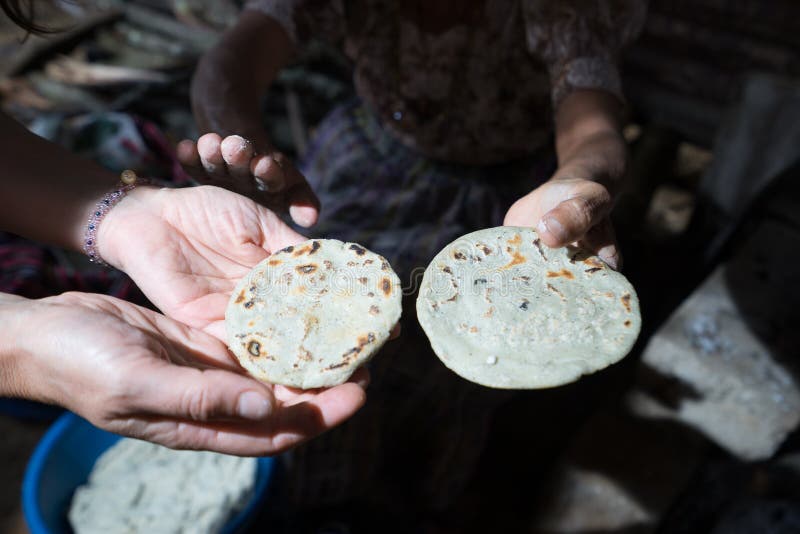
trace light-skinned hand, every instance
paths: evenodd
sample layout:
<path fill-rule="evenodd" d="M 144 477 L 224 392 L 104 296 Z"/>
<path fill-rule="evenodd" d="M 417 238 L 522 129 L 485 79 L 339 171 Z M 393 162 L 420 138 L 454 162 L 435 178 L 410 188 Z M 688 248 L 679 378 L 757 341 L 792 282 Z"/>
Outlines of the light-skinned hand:
<path fill-rule="evenodd" d="M 347 383 L 329 389 L 301 391 L 281 386 L 265 385 L 245 375 L 221 341 L 210 335 L 180 323 L 155 312 L 112 297 L 83 293 L 69 293 L 37 300 L 14 298 L 0 303 L 6 343 L 0 348 L 6 356 L 0 393 L 53 403 L 78 413 L 102 429 L 180 449 L 201 449 L 239 455 L 269 455 L 279 453 L 334 427 L 354 414 L 364 403 L 367 372 L 362 369 Z"/>
<path fill-rule="evenodd" d="M 133 190 L 110 211 L 100 225 L 98 235 L 98 249 L 105 260 L 128 274 L 151 301 L 168 317 L 211 334 L 221 340 L 225 340 L 224 317 L 229 298 L 237 282 L 257 264 L 273 252 L 307 239 L 291 229 L 272 212 L 248 198 L 217 187 L 203 186 L 180 189 L 165 189 L 143 186 Z"/>

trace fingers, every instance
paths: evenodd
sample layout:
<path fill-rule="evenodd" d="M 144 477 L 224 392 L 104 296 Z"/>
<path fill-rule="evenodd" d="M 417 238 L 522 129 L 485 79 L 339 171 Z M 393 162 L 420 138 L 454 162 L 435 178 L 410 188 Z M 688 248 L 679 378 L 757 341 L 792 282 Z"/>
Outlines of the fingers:
<path fill-rule="evenodd" d="M 316 436 L 324 431 L 337 426 L 351 417 L 363 406 L 366 400 L 366 393 L 363 387 L 353 381 L 329 389 L 315 390 L 310 393 L 303 394 L 285 403 L 279 412 L 276 430 L 275 445 L 285 448 L 289 447 Z M 361 374 L 357 380 L 363 380 L 365 375 Z"/>
<path fill-rule="evenodd" d="M 251 173 L 257 180 L 258 188 L 261 192 L 274 194 L 283 191 L 287 185 L 282 166 L 282 161 L 276 158 L 275 154 L 267 154 L 265 155 L 259 155 L 251 159 L 250 168 Z"/>
<path fill-rule="evenodd" d="M 537 231 L 545 244 L 551 247 L 565 246 L 582 238 L 610 212 L 612 205 L 611 196 L 602 185 L 587 181 L 583 185 L 579 193 L 564 200 L 543 215 L 537 225 Z"/>
<path fill-rule="evenodd" d="M 605 217 L 601 222 L 590 229 L 581 241 L 581 245 L 595 253 L 608 265 L 615 270 L 620 270 L 622 266 L 622 257 L 616 242 L 616 238 L 614 230 L 609 217 Z"/>
<path fill-rule="evenodd" d="M 177 145 L 176 150 L 177 157 L 184 169 L 192 178 L 201 183 L 208 182 L 206 172 L 202 165 L 200 155 L 198 151 L 196 143 L 190 140 L 183 140 Z"/>
<path fill-rule="evenodd" d="M 617 270 L 621 264 L 621 258 L 617 246 L 613 228 L 608 216 L 613 206 L 612 196 L 604 186 L 594 181 L 582 179 L 553 179 L 515 202 L 509 210 L 503 224 L 513 226 L 536 226 L 537 232 L 545 244 L 551 247 L 560 247 L 576 242 L 595 253 L 611 267 Z"/>
<path fill-rule="evenodd" d="M 241 420 L 265 421 L 275 417 L 276 401 L 271 391 L 253 379 L 227 371 L 219 370 L 202 370 L 155 360 L 146 370 L 147 376 L 139 378 L 131 388 L 129 409 L 134 413 L 153 414 L 175 419 L 200 422 Z"/>
<path fill-rule="evenodd" d="M 305 228 L 310 227 L 317 223 L 320 207 L 320 203 L 318 199 L 307 182 L 303 178 L 302 183 L 298 184 L 294 187 L 289 196 L 289 213 L 293 221 Z"/>
<path fill-rule="evenodd" d="M 188 172 L 202 183 L 210 183 L 227 186 L 243 194 L 251 194 L 256 190 L 250 171 L 251 162 L 254 158 L 254 149 L 250 141 L 238 135 L 233 135 L 223 138 L 215 133 L 208 133 L 199 138 L 196 145 L 190 141 L 185 140 L 180 143 L 177 148 L 178 157 Z"/>
<path fill-rule="evenodd" d="M 347 383 L 315 394 L 311 394 L 302 401 L 289 405 L 278 406 L 273 415 L 265 420 L 244 424 L 232 422 L 212 422 L 146 417 L 135 417 L 117 425 L 112 425 L 111 430 L 179 449 L 200 449 L 245 456 L 259 456 L 276 454 L 285 451 L 338 425 L 350 417 L 364 404 L 366 397 L 363 388 L 354 383 Z"/>
<path fill-rule="evenodd" d="M 297 232 L 285 223 L 273 212 L 259 205 L 256 208 L 258 211 L 262 232 L 266 247 L 271 253 L 282 249 L 288 246 L 292 246 L 307 240 L 308 238 Z"/>
<path fill-rule="evenodd" d="M 220 152 L 226 165 L 227 171 L 232 177 L 238 181 L 248 181 L 247 186 L 251 185 L 249 182 L 252 178 L 250 170 L 250 164 L 254 154 L 254 150 L 251 142 L 238 135 L 233 135 L 227 137 L 220 142 Z"/>
<path fill-rule="evenodd" d="M 192 141 L 187 139 L 179 142 L 176 148 L 176 154 L 181 164 L 192 169 L 199 168 L 201 165 L 200 156 L 196 144 Z"/>
<path fill-rule="evenodd" d="M 370 373 L 366 367 L 359 367 L 355 372 L 347 381 L 354 383 L 363 389 L 366 390 L 371 380 Z"/>
<path fill-rule="evenodd" d="M 303 227 L 309 227 L 317 222 L 320 205 L 319 201 L 304 177 L 287 157 L 277 151 L 272 154 L 254 157 L 251 164 L 251 172 L 257 182 L 259 190 L 263 192 L 267 205 L 271 206 L 274 202 L 269 195 L 282 195 L 280 209 L 284 210 L 288 208 L 289 214 L 296 223 Z"/>
<path fill-rule="evenodd" d="M 319 200 L 304 177 L 286 156 L 276 151 L 258 155 L 251 141 L 238 135 L 223 137 L 215 133 L 209 133 L 200 137 L 196 144 L 189 140 L 181 141 L 177 147 L 178 158 L 188 173 L 199 182 L 221 186 L 251 197 L 277 212 L 288 212 L 294 221 L 301 226 L 309 227 L 317 222 L 320 206 Z"/>
<path fill-rule="evenodd" d="M 227 171 L 226 164 L 221 152 L 221 147 L 222 139 L 218 134 L 212 133 L 208 133 L 199 138 L 197 144 L 197 149 L 199 154 L 201 166 L 209 177 L 218 180 L 227 180 Z M 208 183 L 208 180 L 203 181 Z"/>

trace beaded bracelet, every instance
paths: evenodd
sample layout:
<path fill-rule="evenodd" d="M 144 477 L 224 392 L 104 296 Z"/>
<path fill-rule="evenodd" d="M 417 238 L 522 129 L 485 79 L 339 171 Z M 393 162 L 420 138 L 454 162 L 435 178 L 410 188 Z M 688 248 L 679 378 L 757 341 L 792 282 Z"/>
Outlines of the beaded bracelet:
<path fill-rule="evenodd" d="M 131 170 L 125 170 L 120 175 L 121 184 L 117 188 L 106 194 L 96 207 L 89 218 L 84 236 L 83 251 L 88 256 L 90 261 L 109 268 L 109 264 L 102 259 L 97 248 L 97 231 L 102 220 L 109 211 L 124 197 L 126 193 L 138 186 L 142 185 L 146 185 L 147 181 L 139 178 L 135 172 Z"/>

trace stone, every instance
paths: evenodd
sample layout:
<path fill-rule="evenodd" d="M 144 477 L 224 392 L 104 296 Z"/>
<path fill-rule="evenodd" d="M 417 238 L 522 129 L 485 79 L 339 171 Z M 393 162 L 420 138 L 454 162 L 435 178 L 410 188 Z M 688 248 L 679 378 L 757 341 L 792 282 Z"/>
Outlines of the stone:
<path fill-rule="evenodd" d="M 795 311 L 800 300 L 800 273 L 796 267 L 800 258 L 800 235 L 795 228 L 772 221 L 766 221 L 758 227 L 732 260 L 718 267 L 673 314 L 651 339 L 642 356 L 643 371 L 659 375 L 662 386 L 645 385 L 630 397 L 636 413 L 651 417 L 673 419 L 691 426 L 729 452 L 744 460 L 762 460 L 772 456 L 786 437 L 800 423 L 800 390 L 794 369 L 800 331 L 799 316 Z"/>

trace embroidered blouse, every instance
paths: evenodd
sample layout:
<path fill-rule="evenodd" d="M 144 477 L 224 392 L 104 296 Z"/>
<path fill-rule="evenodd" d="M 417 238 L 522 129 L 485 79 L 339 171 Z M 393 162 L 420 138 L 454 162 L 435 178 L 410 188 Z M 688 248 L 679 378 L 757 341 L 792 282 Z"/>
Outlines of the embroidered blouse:
<path fill-rule="evenodd" d="M 462 0 L 451 2 L 408 0 L 249 0 L 245 8 L 257 10 L 277 20 L 300 50 L 312 38 L 322 39 L 341 47 L 353 63 L 356 89 L 361 98 L 378 115 L 387 129 L 404 143 L 432 158 L 468 164 L 490 164 L 526 156 L 546 143 L 552 131 L 553 110 L 572 91 L 583 88 L 603 90 L 622 98 L 617 62 L 621 47 L 635 38 L 645 21 L 646 0 Z"/>

